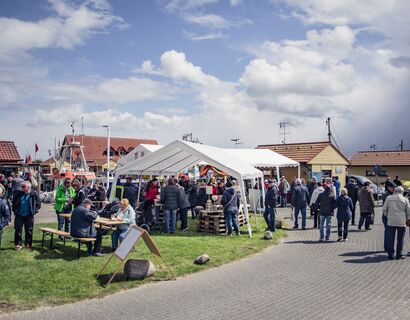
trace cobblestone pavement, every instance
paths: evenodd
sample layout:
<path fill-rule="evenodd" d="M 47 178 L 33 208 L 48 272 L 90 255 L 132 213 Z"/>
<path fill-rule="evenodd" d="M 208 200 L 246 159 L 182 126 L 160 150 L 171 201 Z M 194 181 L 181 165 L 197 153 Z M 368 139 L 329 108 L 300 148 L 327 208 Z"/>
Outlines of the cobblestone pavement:
<path fill-rule="evenodd" d="M 330 242 L 318 243 L 318 231 L 312 229 L 305 231 L 290 231 L 289 236 L 284 243 L 270 248 L 261 253 L 244 260 L 172 281 L 163 282 L 147 285 L 103 298 L 90 300 L 54 308 L 45 308 L 34 311 L 16 313 L 1 317 L 0 319 L 184 319 L 366 319 L 410 319 L 410 259 L 389 262 L 383 252 L 383 227 L 377 220 L 372 231 L 358 232 L 355 227 L 349 235 L 349 241 L 342 243 L 335 242 L 337 235 L 333 226 Z M 406 251 L 410 248 L 407 234 L 406 239 Z M 308 227 L 314 223 L 309 219 Z M 380 208 L 376 213 L 380 217 Z"/>

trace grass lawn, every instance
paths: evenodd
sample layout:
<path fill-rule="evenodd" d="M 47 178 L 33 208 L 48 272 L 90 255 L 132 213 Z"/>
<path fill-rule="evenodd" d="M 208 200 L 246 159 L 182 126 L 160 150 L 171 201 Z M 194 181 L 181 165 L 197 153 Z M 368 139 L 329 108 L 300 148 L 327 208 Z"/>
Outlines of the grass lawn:
<path fill-rule="evenodd" d="M 95 276 L 111 255 L 107 254 L 103 257 L 85 257 L 86 246 L 82 246 L 82 255 L 80 259 L 76 259 L 77 242 L 66 241 L 66 247 L 59 241 L 54 241 L 54 250 L 48 250 L 48 239 L 43 250 L 41 246 L 41 233 L 37 228 L 44 226 L 56 228 L 56 223 L 35 225 L 35 230 L 32 250 L 15 251 L 13 242 L 14 236 L 14 229 L 9 226 L 4 229 L 2 244 L 0 251 L 0 269 L 2 273 L 0 284 L 0 313 L 11 311 L 29 309 L 36 307 L 66 303 L 88 298 L 99 297 L 129 288 L 136 287 L 143 283 L 168 279 L 171 276 L 164 272 L 156 265 L 157 269 L 155 277 L 140 281 L 130 281 L 114 282 L 105 288 Z M 195 223 L 190 219 L 190 231 L 183 233 L 178 232 L 174 235 L 152 235 L 153 239 L 165 259 L 177 277 L 187 274 L 219 266 L 255 253 L 277 242 L 279 238 L 287 235 L 282 229 L 275 232 L 273 241 L 260 240 L 263 232 L 255 233 L 252 239 L 247 236 L 246 227 L 242 229 L 240 237 L 231 237 L 211 235 L 204 235 L 196 232 Z M 139 241 L 130 258 L 146 258 L 156 263 L 154 258 L 148 251 L 143 241 Z M 193 264 L 193 259 L 206 252 L 211 259 L 208 264 L 200 266 Z M 120 261 L 113 258 L 104 273 L 112 273 L 119 265 Z M 103 252 L 110 252 L 111 236 L 105 236 L 103 240 Z M 260 228 L 265 228 L 264 222 Z"/>

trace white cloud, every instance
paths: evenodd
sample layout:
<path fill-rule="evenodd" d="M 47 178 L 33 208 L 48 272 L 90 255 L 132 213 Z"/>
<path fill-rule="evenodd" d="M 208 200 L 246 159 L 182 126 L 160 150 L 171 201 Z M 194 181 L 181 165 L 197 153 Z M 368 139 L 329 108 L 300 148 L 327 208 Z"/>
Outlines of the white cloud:
<path fill-rule="evenodd" d="M 212 29 L 226 29 L 234 27 L 240 27 L 246 24 L 252 24 L 252 21 L 248 19 L 236 17 L 236 18 L 233 17 L 228 19 L 222 16 L 213 14 L 208 14 L 204 15 L 188 15 L 184 18 L 188 23 L 200 25 L 200 26 Z"/>
<path fill-rule="evenodd" d="M 227 35 L 222 33 L 223 32 L 213 32 L 202 34 L 197 34 L 183 30 L 183 33 L 184 37 L 190 40 L 194 41 L 213 40 L 218 39 L 222 39 L 227 37 Z"/>
<path fill-rule="evenodd" d="M 20 20 L 12 18 L 0 17 L 0 55 L 9 57 L 15 55 L 21 55 L 32 49 L 55 47 L 60 48 L 71 49 L 76 46 L 81 45 L 94 34 L 99 32 L 106 31 L 106 28 L 115 24 L 121 26 L 122 28 L 126 25 L 122 18 L 112 14 L 105 1 L 88 1 L 76 6 L 74 4 L 60 0 L 49 0 L 57 16 L 48 18 L 34 22 Z"/>

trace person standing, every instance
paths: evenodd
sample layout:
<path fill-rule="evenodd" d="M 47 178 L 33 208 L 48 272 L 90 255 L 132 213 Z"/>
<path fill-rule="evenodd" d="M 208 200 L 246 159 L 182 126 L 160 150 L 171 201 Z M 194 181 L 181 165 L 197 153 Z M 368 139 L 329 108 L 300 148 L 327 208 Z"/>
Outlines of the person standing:
<path fill-rule="evenodd" d="M 388 231 L 387 218 L 386 216 L 382 214 L 382 221 L 384 228 L 384 251 L 387 252 L 388 244 Z M 383 205 L 384 205 L 388 196 L 393 195 L 396 187 L 395 183 L 391 182 L 390 182 L 387 187 L 387 191 L 383 193 L 382 199 Z"/>
<path fill-rule="evenodd" d="M 189 182 L 189 180 L 187 180 L 185 175 L 182 175 L 179 181 L 178 182 L 179 186 L 182 186 L 183 187 L 185 192 L 187 192 L 188 189 L 190 185 Z"/>
<path fill-rule="evenodd" d="M 279 186 L 280 202 L 280 206 L 282 207 L 286 207 L 287 205 L 287 193 L 289 188 L 289 184 L 284 176 L 282 176 L 280 180 Z"/>
<path fill-rule="evenodd" d="M 339 178 L 338 176 L 334 176 L 332 179 L 333 186 L 335 187 L 335 195 L 336 199 L 339 197 L 340 193 L 340 183 Z"/>
<path fill-rule="evenodd" d="M 302 229 L 306 231 L 306 209 L 307 205 L 309 202 L 309 196 L 308 189 L 304 186 L 301 184 L 301 180 L 296 178 L 295 182 L 295 186 L 292 195 L 291 203 L 294 208 L 294 229 L 298 229 L 298 219 L 299 211 L 301 212 L 302 218 Z"/>
<path fill-rule="evenodd" d="M 1 245 L 1 244 L 3 229 L 6 226 L 10 223 L 10 214 L 9 207 L 7 203 L 7 200 L 3 199 L 3 196 L 6 194 L 5 189 L 3 185 L 0 185 L 0 247 Z"/>
<path fill-rule="evenodd" d="M 63 230 L 63 226 L 65 232 L 69 232 L 70 226 L 70 219 L 66 219 L 60 216 L 61 213 L 71 213 L 73 207 L 72 202 L 75 197 L 75 191 L 71 184 L 71 179 L 66 178 L 63 184 L 58 187 L 56 191 L 55 204 L 54 208 L 56 212 L 58 225 L 58 230 Z"/>
<path fill-rule="evenodd" d="M 239 228 L 237 222 L 237 215 L 239 208 L 240 204 L 240 200 L 238 195 L 236 191 L 232 187 L 232 182 L 227 182 L 226 186 L 227 188 L 224 193 L 222 197 L 221 204 L 224 206 L 223 209 L 224 214 L 229 236 L 232 236 L 232 226 L 235 231 L 236 235 L 240 235 Z"/>
<path fill-rule="evenodd" d="M 270 180 L 268 180 L 267 190 L 265 196 L 265 207 L 264 218 L 267 225 L 267 227 L 266 231 L 270 230 L 268 231 L 274 232 L 275 230 L 275 215 L 277 196 L 278 192 L 277 188 L 274 187 L 274 181 Z"/>
<path fill-rule="evenodd" d="M 397 186 L 402 186 L 402 182 L 400 180 L 398 176 L 397 175 L 393 181 L 393 183 Z"/>
<path fill-rule="evenodd" d="M 126 178 L 126 182 L 123 186 L 124 188 L 123 195 L 123 199 L 128 199 L 130 205 L 131 205 L 134 209 L 136 204 L 138 193 L 138 188 L 135 187 L 132 183 L 132 178 L 131 176 L 127 176 Z"/>
<path fill-rule="evenodd" d="M 308 182 L 307 187 L 309 193 L 309 197 L 311 200 L 314 191 L 317 187 L 317 181 L 316 177 L 314 177 Z M 310 207 L 310 216 L 313 216 L 314 214 L 314 209 L 311 205 Z"/>
<path fill-rule="evenodd" d="M 338 208 L 337 212 L 338 230 L 338 241 L 347 241 L 348 231 L 348 227 L 349 221 L 352 217 L 353 205 L 352 199 L 348 196 L 348 192 L 346 188 L 341 188 L 341 195 L 337 199 L 337 208 Z"/>
<path fill-rule="evenodd" d="M 164 217 L 164 233 L 176 233 L 176 217 L 178 206 L 179 189 L 174 182 L 174 178 L 170 178 L 168 181 L 168 185 L 162 189 L 161 196 L 161 200 L 160 200 L 163 205 Z"/>
<path fill-rule="evenodd" d="M 355 225 L 355 216 L 356 206 L 358 199 L 358 193 L 359 189 L 356 183 L 355 183 L 350 179 L 349 178 L 348 182 L 345 187 L 347 189 L 349 198 L 351 198 L 353 205 L 352 216 L 351 221 L 351 225 Z"/>
<path fill-rule="evenodd" d="M 23 225 L 25 230 L 25 237 L 24 242 L 26 250 L 32 248 L 32 242 L 34 223 L 34 215 L 40 210 L 41 206 L 40 199 L 36 191 L 31 189 L 31 183 L 25 180 L 21 185 L 21 190 L 17 192 L 13 198 L 13 202 L 12 206 L 15 217 L 14 225 L 15 229 L 15 235 L 14 240 L 15 244 L 15 248 L 17 251 L 21 249 L 23 242 L 22 235 Z"/>
<path fill-rule="evenodd" d="M 358 193 L 358 200 L 360 204 L 360 218 L 358 228 L 360 231 L 364 223 L 365 225 L 365 230 L 371 230 L 370 226 L 371 220 L 371 216 L 374 210 L 375 205 L 372 193 L 370 189 L 370 184 L 369 182 L 365 182 L 363 186 L 359 192 Z"/>
<path fill-rule="evenodd" d="M 396 255 L 396 259 L 401 259 L 405 258 L 403 254 L 403 246 L 405 235 L 406 225 L 406 221 L 410 220 L 410 207 L 409 200 L 404 197 L 403 194 L 404 190 L 402 186 L 398 186 L 395 190 L 394 194 L 387 197 L 382 209 L 383 215 L 387 217 L 387 236 L 388 234 L 387 243 L 387 252 L 389 260 L 394 258 L 394 245 L 396 233 L 397 231 Z"/>
<path fill-rule="evenodd" d="M 181 231 L 184 232 L 188 230 L 188 209 L 192 207 L 188 199 L 188 197 L 183 186 L 179 186 L 178 206 L 180 214 L 181 224 Z"/>
<path fill-rule="evenodd" d="M 318 207 L 317 209 L 315 204 L 318 197 L 324 190 L 324 189 L 321 182 L 317 182 L 317 188 L 315 189 L 314 190 L 309 204 L 311 208 L 311 210 L 313 210 L 314 219 L 314 223 L 313 228 L 318 228 L 320 222 L 319 219 L 319 209 Z"/>
<path fill-rule="evenodd" d="M 331 222 L 331 218 L 334 214 L 334 210 L 337 206 L 337 204 L 334 193 L 332 191 L 330 186 L 326 184 L 324 191 L 320 193 L 315 203 L 315 208 L 319 208 L 320 218 L 320 223 L 319 227 L 320 235 L 319 242 L 324 240 L 328 241 L 330 240 Z M 326 234 L 324 239 L 324 225 L 326 222 Z"/>
<path fill-rule="evenodd" d="M 195 182 L 196 181 L 191 181 L 190 187 L 188 189 L 188 199 L 189 199 L 192 216 L 192 220 L 196 218 L 196 208 L 195 210 L 197 203 L 197 188 Z"/>

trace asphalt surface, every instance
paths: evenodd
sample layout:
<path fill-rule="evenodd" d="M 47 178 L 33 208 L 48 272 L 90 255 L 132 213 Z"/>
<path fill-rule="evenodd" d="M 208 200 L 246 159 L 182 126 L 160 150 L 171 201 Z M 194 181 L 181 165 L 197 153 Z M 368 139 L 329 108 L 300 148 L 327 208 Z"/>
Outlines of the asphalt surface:
<path fill-rule="evenodd" d="M 331 242 L 318 243 L 319 233 L 314 229 L 291 231 L 282 244 L 273 246 L 262 252 L 246 259 L 217 268 L 185 277 L 177 280 L 150 284 L 99 299 L 94 299 L 52 308 L 44 308 L 33 311 L 26 311 L 0 316 L 0 319 L 117 319 L 300 319 L 410 319 L 410 259 L 389 261 L 383 250 L 383 227 L 380 221 L 380 208 L 376 210 L 377 219 L 372 231 L 357 231 L 357 227 L 351 227 L 347 242 L 337 242 L 336 228 L 332 227 Z M 408 233 L 407 235 L 405 249 L 410 250 Z M 289 215 L 288 209 L 280 211 L 282 215 Z M 308 219 L 308 227 L 313 226 L 313 220 Z"/>

